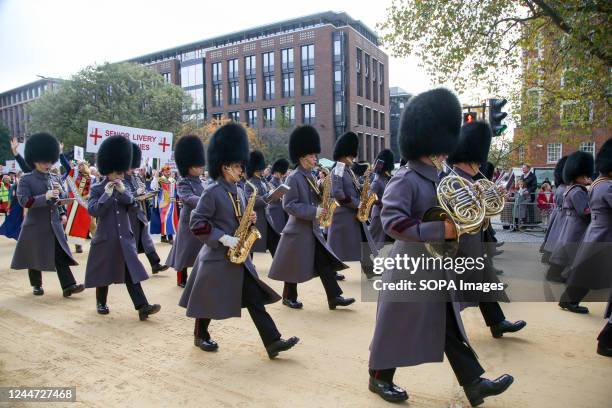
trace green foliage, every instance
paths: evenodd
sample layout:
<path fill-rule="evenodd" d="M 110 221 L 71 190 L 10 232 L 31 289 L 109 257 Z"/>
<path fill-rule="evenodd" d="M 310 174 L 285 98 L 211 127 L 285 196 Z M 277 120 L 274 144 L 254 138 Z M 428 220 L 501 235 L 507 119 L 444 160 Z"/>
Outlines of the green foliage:
<path fill-rule="evenodd" d="M 144 66 L 128 63 L 111 64 L 107 63 L 99 66 L 89 66 L 61 84 L 59 90 L 46 93 L 38 100 L 29 105 L 27 109 L 32 119 L 29 129 L 31 133 L 39 131 L 49 131 L 65 144 L 65 151 L 71 151 L 73 145 L 85 146 L 86 141 L 87 125 L 88 119 L 128 126 L 173 132 L 177 133 L 181 127 L 183 111 L 191 106 L 191 98 L 179 87 L 165 82 L 162 76 Z"/>
<path fill-rule="evenodd" d="M 0 166 L 4 165 L 6 160 L 13 160 L 14 158 L 11 150 L 10 143 L 10 138 L 9 129 L 3 124 L 5 123 L 0 122 Z"/>

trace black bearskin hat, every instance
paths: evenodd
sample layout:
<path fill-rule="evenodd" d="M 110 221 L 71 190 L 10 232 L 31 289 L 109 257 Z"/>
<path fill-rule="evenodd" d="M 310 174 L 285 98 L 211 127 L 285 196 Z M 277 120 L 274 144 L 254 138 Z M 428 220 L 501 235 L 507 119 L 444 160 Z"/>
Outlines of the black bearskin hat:
<path fill-rule="evenodd" d="M 253 176 L 254 172 L 259 171 L 265 169 L 266 165 L 265 159 L 263 154 L 261 151 L 255 150 L 250 153 L 246 171 L 249 178 Z"/>
<path fill-rule="evenodd" d="M 566 185 L 573 183 L 575 179 L 581 176 L 585 176 L 592 177 L 594 170 L 594 159 L 592 154 L 581 151 L 577 151 L 569 155 L 563 169 L 563 179 Z"/>
<path fill-rule="evenodd" d="M 455 151 L 450 154 L 447 161 L 451 165 L 458 163 L 476 163 L 481 164 L 486 163 L 491 144 L 492 132 L 489 124 L 479 121 L 467 123 L 461 127 L 459 138 Z"/>
<path fill-rule="evenodd" d="M 359 142 L 358 136 L 354 133 L 349 131 L 344 134 L 338 138 L 335 144 L 333 155 L 333 160 L 337 160 L 343 157 L 349 156 L 353 157 L 357 157 L 358 154 Z"/>
<path fill-rule="evenodd" d="M 295 164 L 299 163 L 299 158 L 309 154 L 318 154 L 321 152 L 320 139 L 317 131 L 314 127 L 307 125 L 299 126 L 294 129 L 289 138 L 288 148 L 291 161 Z"/>
<path fill-rule="evenodd" d="M 487 161 L 487 162 L 481 165 L 480 167 L 480 171 L 484 177 L 488 180 L 492 180 L 495 171 L 495 167 L 492 162 Z"/>
<path fill-rule="evenodd" d="M 277 172 L 284 174 L 286 173 L 289 167 L 289 163 L 287 159 L 282 158 L 275 161 L 272 166 L 271 173 L 273 174 Z"/>
<path fill-rule="evenodd" d="M 118 172 L 125 172 L 130 169 L 132 162 L 133 145 L 126 137 L 116 135 L 109 137 L 102 142 L 97 154 L 97 166 L 98 170 L 101 175 L 107 175 L 115 171 Z"/>
<path fill-rule="evenodd" d="M 402 114 L 399 133 L 399 147 L 402 157 L 407 160 L 415 160 L 422 156 L 442 154 L 449 154 L 455 150 L 461 125 L 461 106 L 456 96 L 446 88 L 438 88 L 421 93 L 411 98 L 407 104 Z"/>
<path fill-rule="evenodd" d="M 598 153 L 595 160 L 596 166 L 597 171 L 602 174 L 606 175 L 612 171 L 612 137 L 603 144 Z"/>
<path fill-rule="evenodd" d="M 174 156 L 178 171 L 181 176 L 184 177 L 188 175 L 188 171 L 190 167 L 199 167 L 205 165 L 205 157 L 204 146 L 198 136 L 194 135 L 187 135 L 180 138 L 175 147 Z"/>
<path fill-rule="evenodd" d="M 240 163 L 245 166 L 248 161 L 249 157 L 248 137 L 244 127 L 236 123 L 228 123 L 218 128 L 211 137 L 208 144 L 207 153 L 208 170 L 210 175 L 213 180 L 221 176 L 221 166 L 233 163 Z"/>
<path fill-rule="evenodd" d="M 55 137 L 48 133 L 41 132 L 32 135 L 26 140 L 25 147 L 25 160 L 30 167 L 34 169 L 34 163 L 39 162 L 57 163 L 60 153 L 60 148 L 59 143 Z"/>
<path fill-rule="evenodd" d="M 131 169 L 136 169 L 140 167 L 141 165 L 142 153 L 140 147 L 136 144 L 132 142 L 132 156 Z"/>
<path fill-rule="evenodd" d="M 370 164 L 366 163 L 353 162 L 351 166 L 351 169 L 355 175 L 355 176 L 360 177 L 364 175 Z"/>
<path fill-rule="evenodd" d="M 380 172 L 389 172 L 393 170 L 394 168 L 394 156 L 393 152 L 389 149 L 382 149 L 377 156 L 376 160 L 380 160 L 384 162 L 382 169 L 380 169 Z"/>
<path fill-rule="evenodd" d="M 564 184 L 563 177 L 563 169 L 567 160 L 568 156 L 563 156 L 557 161 L 554 172 L 554 179 L 555 187 L 557 187 L 560 185 Z"/>

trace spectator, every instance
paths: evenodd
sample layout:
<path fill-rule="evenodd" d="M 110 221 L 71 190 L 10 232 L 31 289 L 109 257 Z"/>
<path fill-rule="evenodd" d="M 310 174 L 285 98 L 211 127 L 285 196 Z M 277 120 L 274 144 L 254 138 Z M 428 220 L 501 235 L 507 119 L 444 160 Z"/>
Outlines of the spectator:
<path fill-rule="evenodd" d="M 546 181 L 542 183 L 540 191 L 537 197 L 537 205 L 541 213 L 544 220 L 545 224 L 548 224 L 548 218 L 554 206 L 554 195 L 550 183 Z"/>

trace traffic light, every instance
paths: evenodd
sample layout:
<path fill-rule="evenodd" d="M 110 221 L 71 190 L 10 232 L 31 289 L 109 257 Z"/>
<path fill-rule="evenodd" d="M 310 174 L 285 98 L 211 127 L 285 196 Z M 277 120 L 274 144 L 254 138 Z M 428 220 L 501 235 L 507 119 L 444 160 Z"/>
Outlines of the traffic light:
<path fill-rule="evenodd" d="M 489 123 L 493 132 L 494 136 L 499 136 L 504 133 L 508 126 L 501 122 L 507 117 L 507 112 L 503 112 L 502 108 L 506 105 L 507 101 L 506 99 L 501 99 L 493 98 L 489 100 Z"/>
<path fill-rule="evenodd" d="M 475 112 L 468 112 L 463 114 L 463 124 L 474 122 L 477 120 L 477 113 Z"/>

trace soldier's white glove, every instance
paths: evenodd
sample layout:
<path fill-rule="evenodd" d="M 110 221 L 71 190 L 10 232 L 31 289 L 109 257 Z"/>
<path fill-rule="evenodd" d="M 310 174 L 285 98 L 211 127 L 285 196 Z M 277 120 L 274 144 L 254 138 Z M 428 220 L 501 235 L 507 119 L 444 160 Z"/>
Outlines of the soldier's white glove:
<path fill-rule="evenodd" d="M 138 188 L 136 192 L 138 194 L 136 195 L 141 195 L 145 194 L 145 189 L 141 187 L 142 188 Z"/>
<path fill-rule="evenodd" d="M 226 234 L 222 236 L 219 240 L 219 242 L 223 244 L 223 245 L 232 249 L 235 248 L 239 241 L 239 239 L 235 237 Z"/>
<path fill-rule="evenodd" d="M 317 207 L 316 210 L 316 218 L 320 218 L 320 217 L 323 212 L 323 208 L 321 207 Z"/>
<path fill-rule="evenodd" d="M 53 199 L 57 199 L 58 198 L 58 194 L 57 190 L 48 190 L 45 195 L 46 200 L 49 201 Z"/>
<path fill-rule="evenodd" d="M 125 191 L 125 187 L 124 183 L 120 180 L 118 180 L 115 187 L 119 193 L 123 193 Z"/>
<path fill-rule="evenodd" d="M 104 190 L 107 195 L 112 195 L 113 190 L 115 187 L 115 186 L 114 182 L 108 182 L 105 187 Z"/>

